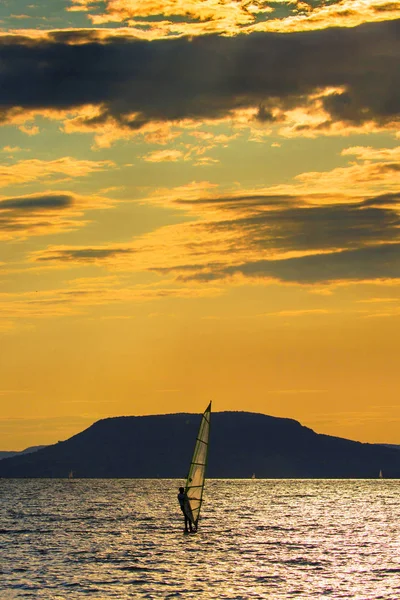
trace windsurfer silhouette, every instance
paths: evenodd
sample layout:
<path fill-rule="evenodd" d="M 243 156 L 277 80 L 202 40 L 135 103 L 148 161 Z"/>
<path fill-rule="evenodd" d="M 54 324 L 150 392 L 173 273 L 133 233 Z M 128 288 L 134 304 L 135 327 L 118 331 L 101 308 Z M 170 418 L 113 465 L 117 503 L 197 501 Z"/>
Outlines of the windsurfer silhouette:
<path fill-rule="evenodd" d="M 184 515 L 185 529 L 185 533 L 194 532 L 192 521 L 189 515 L 191 512 L 189 501 L 187 496 L 183 487 L 179 487 L 178 500 L 181 509 Z"/>

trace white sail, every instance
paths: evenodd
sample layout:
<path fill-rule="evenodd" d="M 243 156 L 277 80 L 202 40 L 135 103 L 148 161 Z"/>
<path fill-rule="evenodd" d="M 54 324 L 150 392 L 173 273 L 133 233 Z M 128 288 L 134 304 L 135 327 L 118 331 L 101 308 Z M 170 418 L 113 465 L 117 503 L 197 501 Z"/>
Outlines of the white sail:
<path fill-rule="evenodd" d="M 192 522 L 196 527 L 199 519 L 203 496 L 208 452 L 211 411 L 211 401 L 203 415 L 196 441 L 192 459 L 186 483 L 185 492 L 187 496 L 190 507 L 188 511 L 188 516 Z"/>

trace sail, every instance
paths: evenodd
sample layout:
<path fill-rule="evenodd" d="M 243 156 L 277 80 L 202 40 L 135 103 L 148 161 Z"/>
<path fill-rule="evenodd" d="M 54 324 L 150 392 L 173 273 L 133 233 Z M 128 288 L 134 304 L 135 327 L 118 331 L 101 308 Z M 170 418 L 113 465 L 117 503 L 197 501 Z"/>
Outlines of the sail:
<path fill-rule="evenodd" d="M 196 527 L 198 522 L 202 503 L 207 462 L 209 440 L 211 409 L 211 401 L 203 415 L 196 441 L 192 459 L 186 483 L 185 491 L 190 506 L 189 517 Z"/>

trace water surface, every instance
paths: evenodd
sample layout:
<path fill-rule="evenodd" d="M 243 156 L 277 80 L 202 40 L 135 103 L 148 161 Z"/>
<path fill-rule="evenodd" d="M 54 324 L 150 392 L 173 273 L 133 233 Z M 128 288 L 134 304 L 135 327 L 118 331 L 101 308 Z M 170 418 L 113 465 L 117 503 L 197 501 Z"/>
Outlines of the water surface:
<path fill-rule="evenodd" d="M 400 545 L 399 532 L 400 510 L 400 480 L 211 480 L 207 482 L 204 506 L 198 534 L 183 535 L 183 520 L 176 497 L 180 480 L 4 480 L 0 483 L 0 600 L 24 598 L 77 600 L 87 597 L 96 600 L 138 598 L 180 598 L 200 600 L 268 598 L 272 600 L 325 598 L 398 600 L 400 596 Z"/>

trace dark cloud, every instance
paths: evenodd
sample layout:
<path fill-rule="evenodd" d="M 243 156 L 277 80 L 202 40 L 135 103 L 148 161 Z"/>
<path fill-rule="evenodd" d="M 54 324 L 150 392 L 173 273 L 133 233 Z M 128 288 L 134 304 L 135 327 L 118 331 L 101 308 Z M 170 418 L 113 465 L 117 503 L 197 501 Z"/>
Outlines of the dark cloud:
<path fill-rule="evenodd" d="M 206 205 L 213 206 L 217 206 L 226 210 L 245 210 L 247 206 L 251 209 L 258 207 L 287 207 L 288 205 L 299 204 L 299 203 L 304 204 L 304 202 L 301 198 L 297 198 L 290 195 L 285 195 L 255 195 L 229 196 L 209 198 L 189 199 L 176 199 L 173 203 L 183 206 L 187 205 L 196 206 Z M 319 198 L 323 198 L 320 194 Z"/>
<path fill-rule="evenodd" d="M 376 197 L 372 197 L 363 201 L 362 206 L 390 206 L 390 205 L 394 206 L 399 205 L 400 201 L 400 193 L 387 193 Z"/>
<path fill-rule="evenodd" d="M 103 260 L 117 256 L 134 253 L 132 249 L 112 248 L 89 248 L 68 249 L 52 250 L 47 253 L 36 258 L 37 261 L 81 262 L 89 263 Z"/>
<path fill-rule="evenodd" d="M 239 273 L 251 277 L 272 277 L 286 282 L 307 283 L 329 282 L 342 280 L 353 281 L 400 278 L 400 243 L 386 244 L 353 250 L 342 251 L 329 254 L 320 254 L 284 260 L 263 260 L 226 268 L 221 275 L 227 276 Z"/>
<path fill-rule="evenodd" d="M 236 108 L 258 106 L 260 120 L 272 120 L 272 107 L 288 108 L 310 102 L 309 94 L 325 87 L 344 88 L 338 92 L 324 98 L 323 102 L 332 119 L 358 124 L 372 119 L 383 124 L 399 117 L 400 108 L 400 21 L 389 21 L 356 27 L 285 34 L 264 33 L 228 38 L 213 36 L 151 41 L 124 39 L 95 42 L 91 31 L 53 33 L 51 39 L 41 41 L 4 37 L 0 43 L 0 119 L 7 120 L 7 110 L 17 107 L 28 109 L 59 108 L 74 108 L 90 103 L 103 106 L 101 116 L 87 121 L 87 125 L 99 125 L 111 116 L 124 125 L 136 129 L 151 120 L 174 120 L 184 118 L 215 118 L 224 116 Z"/>
<path fill-rule="evenodd" d="M 53 231 L 55 227 L 59 227 L 63 225 L 60 216 L 66 214 L 69 208 L 73 207 L 75 200 L 71 194 L 42 194 L 38 195 L 6 198 L 0 201 L 0 238 L 4 234 L 6 238 L 22 235 L 31 235 Z M 70 226 L 71 224 L 64 223 L 64 226 Z M 55 219 L 50 220 L 50 216 Z"/>
<path fill-rule="evenodd" d="M 279 199 L 271 211 L 268 195 L 262 203 L 260 197 L 255 197 L 253 205 L 246 196 L 244 216 L 239 197 L 234 199 L 235 207 L 240 207 L 237 213 L 228 212 L 230 219 L 195 224 L 193 233 L 207 233 L 212 252 L 212 238 L 222 239 L 225 230 L 232 253 L 227 252 L 227 259 L 207 264 L 195 260 L 201 256 L 195 252 L 190 254 L 191 260 L 182 265 L 157 269 L 159 273 L 174 273 L 182 280 L 212 281 L 240 274 L 246 277 L 271 278 L 289 282 L 306 283 L 326 282 L 340 280 L 358 280 L 392 278 L 400 278 L 400 194 L 386 194 L 357 203 L 346 203 L 314 206 L 306 203 L 304 199 L 293 197 L 286 208 L 282 208 Z M 281 254 L 279 259 L 254 260 L 254 256 L 265 256 L 269 250 L 272 255 Z M 309 255 L 292 258 L 281 257 L 288 252 L 310 253 Z M 214 204 L 225 210 L 228 199 L 215 199 Z M 247 255 L 252 258 L 246 262 L 243 258 Z M 232 265 L 232 260 L 239 264 Z"/>
<path fill-rule="evenodd" d="M 305 198 L 287 195 L 228 197 L 191 201 L 195 205 L 208 205 L 226 212 L 228 219 L 213 221 L 194 222 L 190 224 L 190 241 L 182 242 L 181 253 L 187 260 L 180 265 L 168 266 L 169 257 L 167 237 L 165 241 L 165 267 L 151 267 L 151 256 L 148 257 L 149 269 L 162 274 L 171 273 L 184 281 L 208 281 L 227 278 L 238 274 L 250 278 L 271 278 L 294 283 L 311 283 L 349 280 L 353 281 L 400 278 L 400 194 L 385 194 L 356 203 L 312 205 Z M 50 248 L 36 256 L 35 261 L 77 262 L 89 264 L 116 259 L 121 256 L 140 253 L 140 245 L 131 248 L 111 247 Z M 284 258 L 286 252 L 310 253 L 306 256 Z M 254 260 L 254 256 L 267 256 L 281 255 L 279 259 L 268 259 Z M 225 232 L 227 233 L 225 248 L 217 259 Z M 212 262 L 204 264 L 204 256 L 208 252 L 214 257 Z M 213 239 L 218 239 L 217 247 L 213 247 Z"/>
<path fill-rule="evenodd" d="M 240 217 L 240 212 L 232 215 L 230 219 L 199 225 L 212 233 L 224 230 L 237 233 L 237 247 L 240 243 L 245 248 L 258 251 L 270 248 L 282 251 L 307 251 L 355 248 L 369 244 L 392 241 L 399 239 L 400 227 L 400 214 L 396 208 L 400 203 L 400 194 L 389 194 L 357 203 L 348 203 L 314 206 L 310 205 L 296 206 L 296 198 L 292 198 L 292 203 L 282 209 L 275 196 L 273 200 L 274 210 L 259 210 L 260 206 L 264 208 L 270 204 L 268 195 L 264 198 L 265 204 L 257 197 L 252 204 L 247 200 L 245 207 L 245 215 Z M 235 199 L 235 208 L 238 208 L 238 199 Z M 225 207 L 223 201 L 220 206 Z"/>
<path fill-rule="evenodd" d="M 16 211 L 27 212 L 46 211 L 54 209 L 58 210 L 70 207 L 74 201 L 72 196 L 65 194 L 53 194 L 49 195 L 29 196 L 8 198 L 0 201 L 0 211 L 7 211 L 11 210 Z"/>
<path fill-rule="evenodd" d="M 306 284 L 329 283 L 343 281 L 356 281 L 395 279 L 400 279 L 400 243 L 394 244 L 385 244 L 353 250 L 349 250 L 324 254 L 318 254 L 281 260 L 267 260 L 251 261 L 234 266 L 216 265 L 211 268 L 186 267 L 188 274 L 179 275 L 179 279 L 183 281 L 201 281 L 205 282 L 223 279 L 237 275 L 242 275 L 249 278 L 273 279 L 288 283 Z"/>

